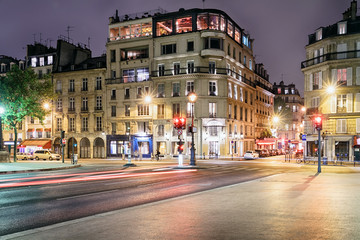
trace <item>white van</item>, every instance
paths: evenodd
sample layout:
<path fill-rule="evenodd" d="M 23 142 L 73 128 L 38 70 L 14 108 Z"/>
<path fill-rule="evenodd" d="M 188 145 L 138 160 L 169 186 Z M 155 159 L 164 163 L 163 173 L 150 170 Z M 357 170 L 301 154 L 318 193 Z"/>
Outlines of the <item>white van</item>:
<path fill-rule="evenodd" d="M 60 160 L 61 156 L 58 154 L 48 150 L 36 150 L 33 154 L 33 158 L 36 160 L 42 159 L 47 160 Z"/>

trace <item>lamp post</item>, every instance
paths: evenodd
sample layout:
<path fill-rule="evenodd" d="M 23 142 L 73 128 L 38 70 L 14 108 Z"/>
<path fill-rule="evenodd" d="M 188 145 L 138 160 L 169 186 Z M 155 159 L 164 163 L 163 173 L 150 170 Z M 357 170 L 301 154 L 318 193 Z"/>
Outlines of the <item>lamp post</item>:
<path fill-rule="evenodd" d="M 191 104 L 192 104 L 191 107 L 192 120 L 191 131 L 192 142 L 191 143 L 191 153 L 190 164 L 191 166 L 195 166 L 196 164 L 195 155 L 195 151 L 194 134 L 194 103 L 195 103 L 197 99 L 197 95 L 193 92 L 191 92 L 190 94 L 189 92 L 188 99 Z"/>
<path fill-rule="evenodd" d="M 0 151 L 3 151 L 4 147 L 3 140 L 2 123 L 2 115 L 5 111 L 6 110 L 2 107 L 0 107 Z"/>

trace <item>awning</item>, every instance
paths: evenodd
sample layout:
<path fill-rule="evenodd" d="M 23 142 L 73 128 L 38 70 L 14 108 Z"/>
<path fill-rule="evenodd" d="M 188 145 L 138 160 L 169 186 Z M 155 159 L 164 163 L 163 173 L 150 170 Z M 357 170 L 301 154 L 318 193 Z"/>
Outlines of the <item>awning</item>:
<path fill-rule="evenodd" d="M 45 128 L 45 132 L 51 132 L 51 128 Z"/>
<path fill-rule="evenodd" d="M 39 132 L 43 132 L 43 128 L 37 128 L 36 131 Z"/>
<path fill-rule="evenodd" d="M 21 143 L 19 147 L 33 146 L 40 147 L 44 149 L 51 149 L 51 140 L 47 139 L 27 139 L 22 142 Z"/>
<path fill-rule="evenodd" d="M 263 145 L 274 145 L 275 144 L 275 140 L 266 140 L 258 139 L 260 140 L 256 140 L 256 144 Z"/>
<path fill-rule="evenodd" d="M 29 129 L 26 131 L 31 132 L 35 131 L 33 130 L 35 129 Z"/>

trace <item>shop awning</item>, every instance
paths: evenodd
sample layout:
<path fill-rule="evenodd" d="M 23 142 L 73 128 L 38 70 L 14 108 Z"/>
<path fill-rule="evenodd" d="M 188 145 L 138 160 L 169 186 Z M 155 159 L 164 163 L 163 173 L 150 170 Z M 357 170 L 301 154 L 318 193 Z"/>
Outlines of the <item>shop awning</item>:
<path fill-rule="evenodd" d="M 35 129 L 31 129 L 31 128 L 26 131 L 28 132 L 33 132 L 34 130 Z"/>
<path fill-rule="evenodd" d="M 37 128 L 36 131 L 39 132 L 43 132 L 43 128 Z"/>
<path fill-rule="evenodd" d="M 274 145 L 275 144 L 275 140 L 266 140 L 258 139 L 260 140 L 256 140 L 256 144 L 263 145 Z"/>
<path fill-rule="evenodd" d="M 19 147 L 33 146 L 40 147 L 44 149 L 51 149 L 51 140 L 47 139 L 27 139 L 22 142 L 21 143 Z"/>
<path fill-rule="evenodd" d="M 45 132 L 51 132 L 51 128 L 45 128 Z"/>

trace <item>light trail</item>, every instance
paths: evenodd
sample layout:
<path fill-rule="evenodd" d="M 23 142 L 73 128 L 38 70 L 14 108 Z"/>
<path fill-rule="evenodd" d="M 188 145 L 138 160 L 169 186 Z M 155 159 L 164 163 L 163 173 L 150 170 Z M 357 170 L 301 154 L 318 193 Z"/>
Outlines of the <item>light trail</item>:
<path fill-rule="evenodd" d="M 140 173 L 126 174 L 120 173 L 117 175 L 113 175 L 115 174 L 109 175 L 91 176 L 74 178 L 66 179 L 57 179 L 45 180 L 29 182 L 22 182 L 10 183 L 0 184 L 0 188 L 20 187 L 27 186 L 43 185 L 50 184 L 66 183 L 75 182 L 93 181 L 100 180 L 118 179 L 122 178 L 137 177 L 143 176 L 162 175 L 168 174 L 181 173 L 195 172 L 198 170 L 194 169 L 188 169 L 186 170 L 178 170 L 159 172 L 152 172 Z"/>

